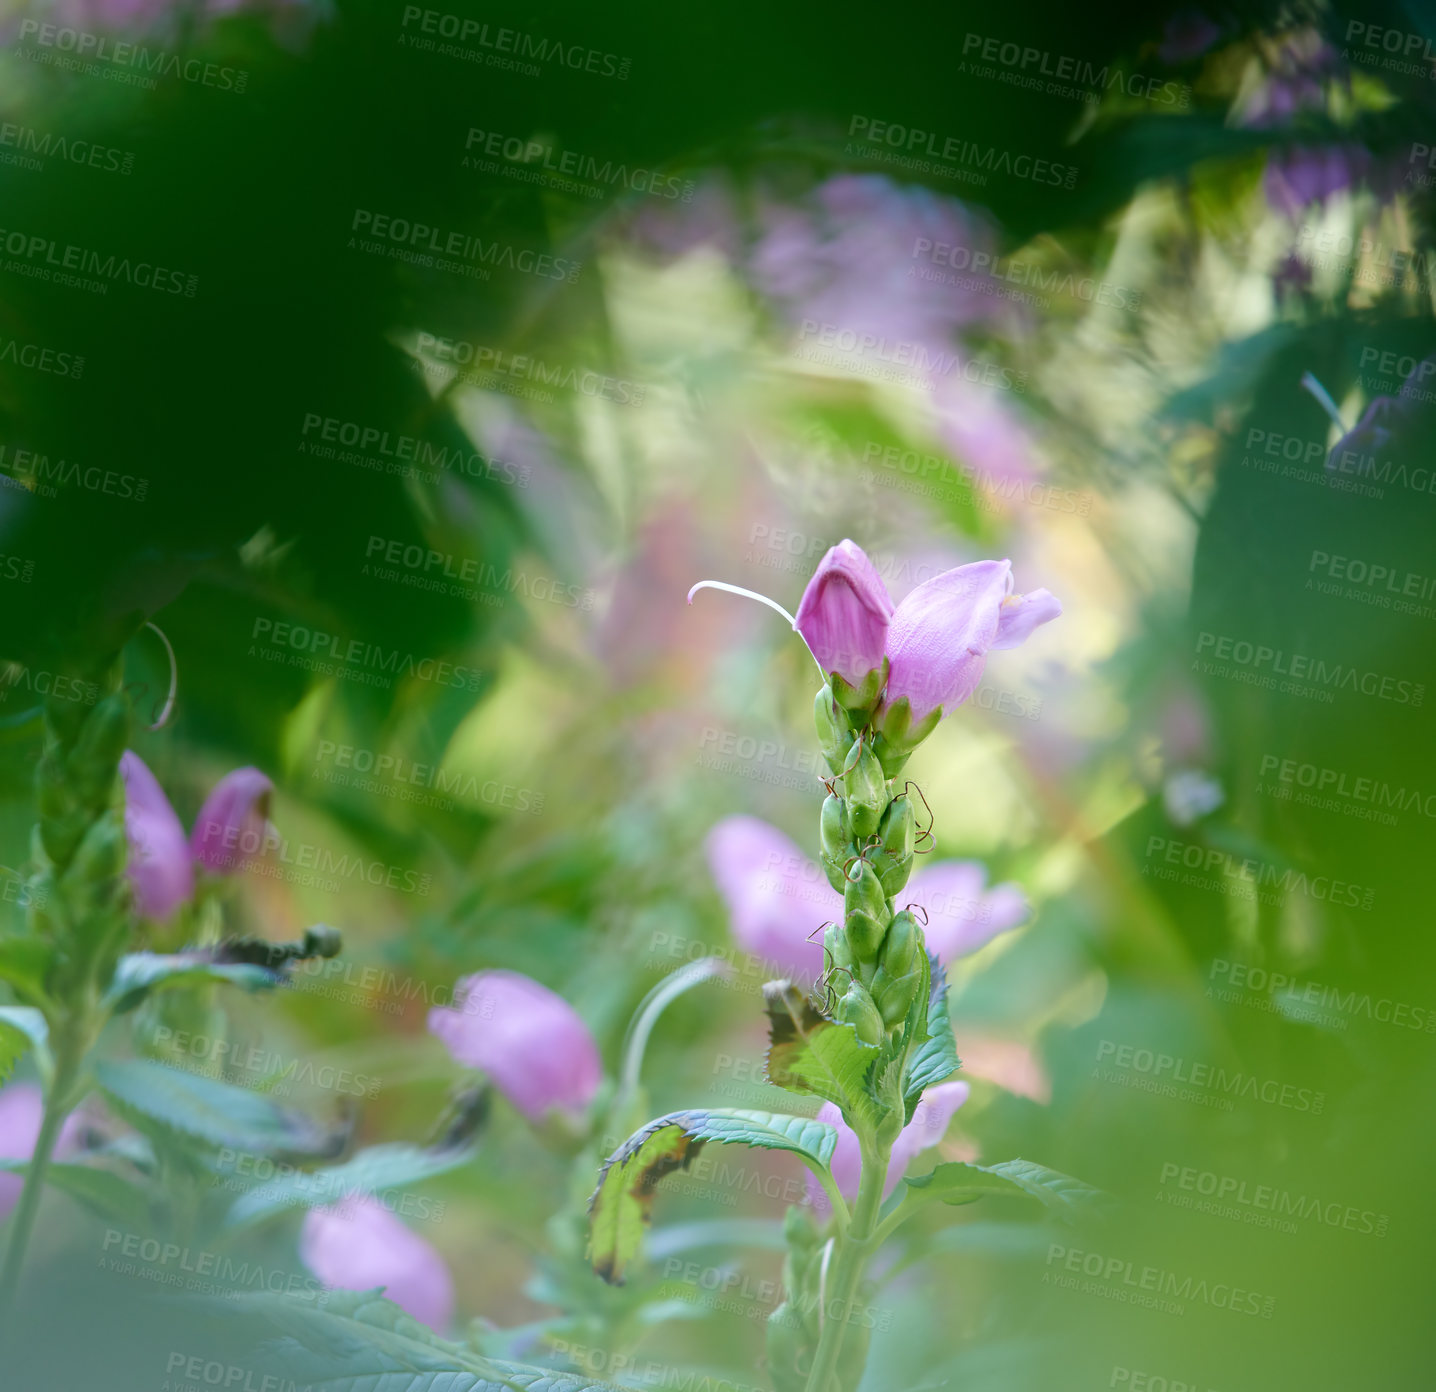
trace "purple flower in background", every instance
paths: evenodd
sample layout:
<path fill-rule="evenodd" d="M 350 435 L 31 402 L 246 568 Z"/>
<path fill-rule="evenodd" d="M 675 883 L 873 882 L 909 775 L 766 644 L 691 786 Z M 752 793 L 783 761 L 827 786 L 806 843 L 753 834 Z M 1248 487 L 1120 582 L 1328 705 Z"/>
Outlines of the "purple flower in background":
<path fill-rule="evenodd" d="M 947 448 L 970 466 L 980 483 L 988 487 L 1020 480 L 1025 482 L 1036 477 L 1033 461 L 1036 451 L 1032 436 L 1019 418 L 1000 398 L 998 392 L 953 379 L 943 382 L 933 393 L 936 415 L 934 431 Z"/>
<path fill-rule="evenodd" d="M 443 1042 L 458 1063 L 483 1071 L 510 1102 L 532 1121 L 539 1122 L 552 1110 L 577 1115 L 592 1101 L 602 1079 L 602 1067 L 595 1039 L 568 1001 L 527 976 L 507 970 L 490 970 L 463 978 L 455 987 L 455 1006 L 434 1008 L 428 1015 L 428 1030 Z"/>
<path fill-rule="evenodd" d="M 238 859 L 249 858 L 264 847 L 273 782 L 255 767 L 242 767 L 224 776 L 211 792 L 202 807 L 191 835 L 190 848 L 194 858 L 211 871 L 221 872 L 232 868 Z"/>
<path fill-rule="evenodd" d="M 1019 646 L 1040 625 L 1060 616 L 1060 603 L 1044 588 L 1024 596 L 1012 595 L 1011 561 L 980 561 L 955 568 L 915 588 L 896 608 L 888 633 L 887 654 L 891 665 L 886 697 L 890 703 L 907 696 L 917 720 L 941 705 L 945 715 L 969 698 L 981 679 L 988 651 Z"/>
<path fill-rule="evenodd" d="M 364 1292 L 382 1286 L 385 1297 L 416 1319 L 442 1334 L 452 1318 L 454 1295 L 451 1275 L 440 1253 L 372 1197 L 352 1198 L 334 1207 L 312 1209 L 306 1214 L 300 1237 L 300 1252 L 303 1262 L 327 1288 Z"/>
<path fill-rule="evenodd" d="M 924 934 L 930 952 L 945 964 L 974 953 L 1000 934 L 1022 925 L 1030 916 L 1030 905 L 1018 885 L 1008 882 L 986 889 L 986 868 L 978 861 L 949 860 L 923 865 L 914 872 L 907 887 L 897 896 L 900 906 L 917 905 L 926 910 L 927 918 Z"/>
<path fill-rule="evenodd" d="M 893 604 L 882 579 L 864 552 L 848 539 L 827 551 L 804 591 L 794 622 L 824 672 L 837 672 L 856 687 L 869 672 L 881 666 Z"/>
<path fill-rule="evenodd" d="M 912 1119 L 896 1139 L 891 1155 L 884 1190 L 884 1199 L 893 1192 L 914 1157 L 940 1143 L 954 1114 L 967 1100 L 971 1087 L 964 1081 L 953 1081 L 935 1085 L 927 1090 L 916 1108 Z M 844 1120 L 838 1106 L 826 1101 L 817 1113 L 817 1120 L 836 1127 L 838 1139 L 829 1167 L 839 1190 L 850 1201 L 856 1196 L 861 1179 L 862 1161 L 859 1140 Z M 816 1177 L 808 1175 L 808 1191 L 810 1200 L 822 1215 L 831 1207 Z"/>
<path fill-rule="evenodd" d="M 1249 128 L 1271 128 L 1284 125 L 1303 112 L 1320 112 L 1326 108 L 1328 86 L 1334 80 L 1344 76 L 1344 67 L 1336 51 L 1316 29 L 1308 28 L 1292 34 L 1284 40 L 1264 79 L 1247 100 L 1239 122 Z"/>
<path fill-rule="evenodd" d="M 789 320 L 808 333 L 830 326 L 842 332 L 926 348 L 933 357 L 950 353 L 952 331 L 960 325 L 991 318 L 1005 311 L 1009 302 L 986 292 L 985 276 L 963 276 L 941 268 L 927 256 L 943 246 L 951 264 L 991 264 L 994 239 L 991 228 L 962 203 L 916 185 L 900 186 L 877 174 L 843 174 L 819 185 L 807 209 L 774 204 L 763 215 L 765 228 L 752 253 L 751 272 L 754 286 L 781 305 Z"/>
<path fill-rule="evenodd" d="M 13 1083 L 0 1091 L 0 1160 L 28 1161 L 32 1156 L 42 1124 L 44 1104 L 40 1088 L 31 1083 Z M 54 1150 L 55 1159 L 62 1159 L 74 1152 L 78 1145 L 78 1134 L 84 1123 L 79 1113 L 72 1113 L 62 1126 Z M 18 1201 L 25 1177 L 19 1173 L 0 1172 L 0 1220 L 6 1217 Z"/>
<path fill-rule="evenodd" d="M 274 785 L 258 770 L 251 767 L 236 769 L 219 781 L 207 799 L 189 839 L 158 781 L 137 754 L 126 750 L 119 765 L 126 796 L 125 825 L 132 851 L 128 871 L 140 915 L 164 922 L 195 895 L 194 861 L 217 873 L 237 868 L 263 847 L 266 838 L 268 803 Z"/>
<path fill-rule="evenodd" d="M 739 815 L 721 820 L 708 835 L 706 848 L 710 870 L 728 908 L 734 937 L 744 949 L 793 977 L 813 981 L 823 972 L 822 936 L 809 937 L 819 925 L 843 918 L 843 897 L 830 887 L 823 872 L 782 832 L 759 818 Z"/>
<path fill-rule="evenodd" d="M 125 790 L 125 827 L 131 850 L 128 872 L 138 910 L 142 916 L 162 921 L 169 919 L 181 904 L 189 901 L 194 895 L 194 873 L 191 853 L 181 823 L 152 772 L 133 751 L 126 751 L 120 760 L 120 771 Z"/>
<path fill-rule="evenodd" d="M 1333 196 L 1366 179 L 1371 170 L 1371 156 L 1365 148 L 1356 144 L 1319 146 L 1295 146 L 1270 152 L 1263 176 L 1263 188 L 1268 204 L 1274 209 L 1295 218 L 1312 203 L 1324 203 Z"/>
<path fill-rule="evenodd" d="M 734 937 L 745 950 L 796 979 L 814 981 L 823 971 L 823 951 L 818 926 L 843 919 L 843 898 L 828 883 L 822 870 L 780 830 L 757 818 L 739 815 L 718 822 L 708 836 L 706 847 L 711 872 L 728 909 Z M 929 950 L 945 964 L 978 950 L 996 936 L 1025 922 L 1031 912 L 1026 898 L 1015 884 L 1007 883 L 985 889 L 986 869 L 978 862 L 951 860 L 921 865 L 898 896 L 898 905 L 919 905 L 927 914 L 926 938 Z"/>

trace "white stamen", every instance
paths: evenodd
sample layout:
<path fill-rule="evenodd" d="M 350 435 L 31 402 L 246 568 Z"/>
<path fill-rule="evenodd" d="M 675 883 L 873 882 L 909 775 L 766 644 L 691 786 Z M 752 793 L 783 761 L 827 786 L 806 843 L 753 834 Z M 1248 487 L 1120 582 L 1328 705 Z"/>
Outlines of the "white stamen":
<path fill-rule="evenodd" d="M 785 618 L 794 632 L 799 632 L 800 639 L 804 636 L 797 630 L 795 617 L 773 599 L 760 593 L 745 588 L 714 580 L 705 580 L 693 585 L 688 594 L 688 604 L 692 604 L 694 595 L 701 589 L 712 588 L 755 600 L 773 609 Z M 826 679 L 826 674 L 809 647 L 810 655 Z M 808 646 L 804 637 L 805 646 Z"/>
<path fill-rule="evenodd" d="M 177 693 L 177 662 L 174 651 L 167 637 L 161 629 L 152 622 L 147 621 L 145 626 L 157 634 L 164 646 L 168 656 L 170 669 L 170 681 L 165 703 L 156 721 L 147 727 L 151 732 L 163 728 L 168 721 L 173 710 Z"/>
<path fill-rule="evenodd" d="M 1317 401 L 1321 405 L 1335 425 L 1344 433 L 1348 430 L 1341 416 L 1339 409 L 1330 394 L 1311 372 L 1307 370 L 1301 378 L 1301 384 Z"/>

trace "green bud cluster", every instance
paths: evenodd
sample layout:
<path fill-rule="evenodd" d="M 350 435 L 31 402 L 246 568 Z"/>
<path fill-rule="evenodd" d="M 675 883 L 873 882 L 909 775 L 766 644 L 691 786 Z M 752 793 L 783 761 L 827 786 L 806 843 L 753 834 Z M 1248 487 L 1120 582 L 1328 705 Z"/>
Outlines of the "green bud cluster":
<path fill-rule="evenodd" d="M 851 1024 L 865 1043 L 878 1044 L 901 1025 L 920 986 L 925 946 L 921 927 L 909 912 L 897 912 L 895 902 L 912 872 L 916 836 L 914 804 L 896 782 L 912 751 L 938 725 L 940 710 L 915 723 L 906 697 L 890 705 L 880 704 L 886 677 L 886 663 L 855 688 L 834 673 L 815 699 L 815 725 L 831 777 L 820 820 L 820 862 L 831 886 L 844 896 L 844 919 L 825 930 L 826 963 L 836 1018 Z"/>
<path fill-rule="evenodd" d="M 75 993 L 87 981 L 107 981 L 123 948 L 128 919 L 129 891 L 125 873 L 128 852 L 119 765 L 129 737 L 130 706 L 121 690 L 118 664 L 98 682 L 103 696 L 93 707 L 51 697 L 44 707 L 45 744 L 36 773 L 38 809 L 34 854 L 38 868 L 30 883 L 31 929 L 53 950 L 49 989 L 60 997 Z"/>

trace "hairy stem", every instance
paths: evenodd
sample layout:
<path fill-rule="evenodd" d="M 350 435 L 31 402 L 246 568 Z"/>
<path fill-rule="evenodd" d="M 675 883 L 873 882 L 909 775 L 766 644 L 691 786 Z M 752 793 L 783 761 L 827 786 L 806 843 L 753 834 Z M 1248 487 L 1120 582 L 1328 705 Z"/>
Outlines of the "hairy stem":
<path fill-rule="evenodd" d="M 828 1289 L 823 1294 L 821 1331 L 804 1392 L 837 1392 L 836 1372 L 852 1314 L 852 1307 L 868 1261 L 879 1245 L 874 1238 L 875 1221 L 881 1205 L 888 1163 L 887 1148 L 865 1142 L 859 1191 L 847 1229 L 837 1237 L 837 1250 Z"/>

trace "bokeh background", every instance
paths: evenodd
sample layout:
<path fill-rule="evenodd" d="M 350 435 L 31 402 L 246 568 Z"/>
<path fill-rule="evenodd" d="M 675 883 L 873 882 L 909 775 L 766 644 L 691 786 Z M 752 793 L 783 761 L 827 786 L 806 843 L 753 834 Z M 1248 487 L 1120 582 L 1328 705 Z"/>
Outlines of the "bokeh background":
<path fill-rule="evenodd" d="M 758 815 L 817 851 L 811 668 L 776 615 L 689 585 L 716 577 L 794 606 L 825 549 L 850 536 L 872 555 L 895 598 L 952 564 L 1011 556 L 1020 589 L 1050 588 L 1066 611 L 1021 650 L 994 655 L 979 693 L 913 759 L 941 855 L 1022 887 L 1033 913 L 955 970 L 952 1016 L 972 1093 L 937 1152 L 948 1159 L 1032 1158 L 1102 1187 L 1120 1202 L 1105 1226 L 1077 1234 L 967 1208 L 935 1219 L 887 1276 L 865 1389 L 1407 1389 L 1427 1385 L 1436 960 L 1430 906 L 1436 767 L 1427 688 L 1436 672 L 1431 236 L 1436 20 L 1414 4 L 861 7 L 308 4 L 5 3 L 0 58 L 0 856 L 18 924 L 40 738 L 36 690 L 120 642 L 138 710 L 152 712 L 169 682 L 161 628 L 179 671 L 174 718 L 135 743 L 188 825 L 217 776 L 248 763 L 272 776 L 283 851 L 234 879 L 225 910 L 232 925 L 280 941 L 322 921 L 343 931 L 343 974 L 223 1004 L 233 1037 L 379 1079 L 374 1097 L 294 1094 L 355 1146 L 430 1137 L 462 1072 L 424 1025 L 437 993 L 484 967 L 526 972 L 574 1003 L 615 1076 L 631 1014 L 654 984 L 689 959 L 727 957 L 733 975 L 692 988 L 659 1019 L 643 1072 L 652 1113 L 697 1104 L 797 1109 L 762 1079 L 761 999 L 703 850 L 723 816 Z M 453 1272 L 460 1331 L 494 1352 L 635 1386 L 756 1387 L 797 1164 L 760 1158 L 659 1200 L 646 1270 L 618 1294 L 580 1263 L 581 1140 L 531 1124 L 492 1097 L 475 1161 L 422 1187 L 444 1216 L 414 1225 Z M 98 1266 L 104 1225 L 58 1194 L 42 1212 L 14 1386 L 162 1389 L 174 1351 L 219 1356 L 253 1331 Z M 278 1268 L 300 1270 L 292 1212 L 251 1238 Z M 349 856 L 384 872 L 307 881 L 305 856 Z"/>

